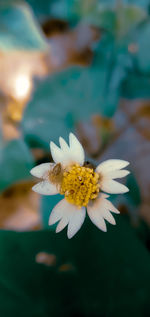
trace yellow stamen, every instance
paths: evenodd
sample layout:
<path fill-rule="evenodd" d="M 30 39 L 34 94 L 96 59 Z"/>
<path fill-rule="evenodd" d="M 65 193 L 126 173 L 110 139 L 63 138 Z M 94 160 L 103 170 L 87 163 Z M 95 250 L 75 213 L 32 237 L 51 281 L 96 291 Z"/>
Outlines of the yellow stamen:
<path fill-rule="evenodd" d="M 98 195 L 100 189 L 99 186 L 99 174 L 95 172 L 94 172 L 92 168 L 82 167 L 76 164 L 76 165 L 71 166 L 68 170 L 64 172 L 60 190 L 60 194 L 65 195 L 66 200 L 70 203 L 74 204 L 79 207 L 86 206 L 88 205 L 89 200 L 95 199 Z"/>

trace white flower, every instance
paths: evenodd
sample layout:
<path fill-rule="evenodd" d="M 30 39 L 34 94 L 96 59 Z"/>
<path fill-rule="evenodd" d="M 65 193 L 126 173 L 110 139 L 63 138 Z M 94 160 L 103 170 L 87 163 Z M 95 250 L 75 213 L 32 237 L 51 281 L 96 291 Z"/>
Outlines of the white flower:
<path fill-rule="evenodd" d="M 114 225 L 116 224 L 115 220 L 111 213 L 119 213 L 119 212 L 108 199 L 109 196 L 101 191 L 112 194 L 128 193 L 128 188 L 113 179 L 125 177 L 130 172 L 124 169 L 129 163 L 129 162 L 122 160 L 112 159 L 105 161 L 98 165 L 95 169 L 92 165 L 88 165 L 85 161 L 85 157 L 83 147 L 75 136 L 70 132 L 69 139 L 69 146 L 62 137 L 59 138 L 60 147 L 56 146 L 53 142 L 50 142 L 50 147 L 51 153 L 54 163 L 44 163 L 34 167 L 31 171 L 32 175 L 42 179 L 42 181 L 34 186 L 33 185 L 33 190 L 38 193 L 45 195 L 54 195 L 59 193 L 65 196 L 63 200 L 62 200 L 55 206 L 50 215 L 49 222 L 49 226 L 57 222 L 58 222 L 56 232 L 63 230 L 68 224 L 68 228 L 67 232 L 68 238 L 72 238 L 82 226 L 86 215 L 86 209 L 91 220 L 97 227 L 103 231 L 107 231 L 105 220 Z"/>

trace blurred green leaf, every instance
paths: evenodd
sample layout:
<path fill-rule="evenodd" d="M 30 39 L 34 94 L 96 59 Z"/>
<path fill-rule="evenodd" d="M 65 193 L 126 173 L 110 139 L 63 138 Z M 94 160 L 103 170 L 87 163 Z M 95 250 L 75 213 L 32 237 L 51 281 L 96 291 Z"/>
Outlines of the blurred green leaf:
<path fill-rule="evenodd" d="M 128 201 L 131 205 L 136 207 L 140 206 L 141 202 L 141 198 L 139 186 L 137 182 L 135 177 L 134 177 L 133 173 L 131 174 L 127 177 L 126 185 L 129 189 L 129 191 L 126 195 Z"/>
<path fill-rule="evenodd" d="M 115 10 L 113 10 L 108 7 L 100 7 L 97 9 L 96 7 L 93 13 L 92 11 L 89 15 L 90 16 L 85 17 L 85 22 L 86 22 L 97 27 L 99 27 L 108 31 L 113 32 L 116 28 L 116 15 Z"/>
<path fill-rule="evenodd" d="M 136 34 L 133 34 L 133 44 L 134 42 L 137 48 L 137 51 L 135 55 L 135 58 L 138 69 L 142 72 L 146 73 L 150 73 L 150 53 L 149 55 L 150 47 L 150 40 L 149 42 L 150 34 L 150 19 L 149 19 L 137 30 Z"/>
<path fill-rule="evenodd" d="M 25 50 L 47 50 L 47 45 L 46 40 L 40 28 L 36 22 L 30 8 L 26 3 L 17 1 L 2 1 L 0 4 L 0 50 L 4 51 Z"/>
<path fill-rule="evenodd" d="M 6 188 L 19 181 L 25 180 L 30 178 L 30 174 L 29 172 L 30 170 L 33 166 L 33 159 L 31 154 L 26 144 L 21 140 L 14 140 L 5 144 L 0 150 L 0 191 L 2 191 L 6 189 Z"/>
<path fill-rule="evenodd" d="M 81 19 L 88 14 L 91 10 L 93 11 L 97 5 L 99 1 L 100 0 L 81 0 L 83 1 L 77 0 L 57 0 L 52 3 L 51 11 L 53 16 L 64 19 L 69 20 L 72 22 L 76 22 Z"/>
<path fill-rule="evenodd" d="M 122 5 L 119 9 L 118 7 L 117 14 L 116 28 L 117 34 L 118 32 L 120 36 L 126 35 L 125 34 L 133 29 L 140 23 L 144 20 L 146 19 L 147 15 L 146 11 L 135 5 L 136 6 L 131 5 L 125 6 Z"/>
<path fill-rule="evenodd" d="M 129 188 L 129 192 L 123 195 L 112 195 L 110 198 L 110 199 L 115 206 L 119 209 L 123 207 L 123 211 L 125 206 L 125 212 L 129 214 L 133 223 L 137 224 L 137 222 L 139 219 L 139 209 L 141 205 L 141 195 L 139 186 L 133 172 L 131 172 L 131 174 L 127 176 L 125 183 L 125 185 Z"/>
<path fill-rule="evenodd" d="M 135 98 L 150 98 L 150 79 L 148 75 L 145 75 L 138 72 L 132 70 L 132 72 L 129 72 L 128 76 L 125 78 L 122 84 L 122 97 L 134 99 Z"/>
<path fill-rule="evenodd" d="M 139 0 L 122 0 L 124 3 L 131 4 L 141 7 L 145 9 L 148 9 L 149 5 L 149 0 L 141 0 L 143 1 Z M 113 0 L 111 0 L 109 0 L 111 1 Z M 114 0 L 115 1 L 117 0 Z"/>
<path fill-rule="evenodd" d="M 43 17 L 46 18 L 44 17 L 49 17 L 51 14 L 51 7 L 53 3 L 56 0 L 37 0 L 39 1 L 35 0 L 26 0 L 27 4 L 28 2 L 29 4 L 32 8 L 32 9 L 39 20 L 43 19 Z"/>
<path fill-rule="evenodd" d="M 35 13 L 39 19 L 48 16 L 59 18 L 60 18 L 76 22 L 77 21 L 92 10 L 95 6 L 99 0 L 81 0 L 83 1 L 77 0 L 50 0 L 52 1 L 47 0 L 41 1 L 43 0 L 27 0 L 27 1 L 32 7 Z"/>
<path fill-rule="evenodd" d="M 51 11 L 54 16 L 72 21 L 77 21 L 81 19 L 85 22 L 98 27 L 108 30 L 113 33 L 121 35 L 125 35 L 126 33 L 137 25 L 144 20 L 147 14 L 145 9 L 141 7 L 134 3 L 130 3 L 127 1 L 122 1 L 117 3 L 116 1 L 107 1 L 93 0 L 81 0 L 83 1 L 77 0 L 59 0 L 53 3 L 52 2 L 52 7 Z"/>
<path fill-rule="evenodd" d="M 96 22 L 97 24 L 96 20 L 98 16 L 96 12 L 100 6 L 102 6 L 106 7 L 106 0 L 56 0 L 50 0 L 52 1 L 46 0 L 27 0 L 27 1 L 32 7 L 36 16 L 41 20 L 45 18 L 51 17 L 69 20 L 72 23 L 77 22 L 89 16 L 93 16 L 93 12 L 95 15 L 95 21 L 94 26 Z M 147 10 L 149 5 L 149 0 L 122 0 L 122 4 L 129 6 L 129 5 L 134 6 L 145 9 Z M 116 6 L 116 0 L 107 0 L 107 7 L 111 8 Z M 110 21 L 105 21 L 105 23 L 110 25 Z M 94 19 L 92 18 L 92 19 L 94 23 Z"/>
<path fill-rule="evenodd" d="M 30 142 L 33 141 L 48 147 L 50 139 L 57 141 L 59 136 L 67 137 L 68 131 L 72 129 L 75 122 L 88 118 L 95 113 L 99 113 L 108 117 L 113 116 L 117 108 L 120 95 L 120 85 L 126 74 L 125 69 L 124 62 L 120 61 L 117 63 L 109 52 L 103 48 L 100 52 L 96 54 L 94 61 L 91 66 L 82 68 L 80 67 L 73 67 L 51 76 L 38 85 L 31 101 L 25 111 L 22 124 L 22 129 L 26 139 Z"/>
<path fill-rule="evenodd" d="M 113 7 L 107 4 L 103 5 L 99 5 L 98 7 L 95 7 L 95 10 L 85 17 L 85 22 L 87 22 L 92 25 L 94 25 L 103 29 L 105 29 L 117 36 L 119 35 L 121 37 L 123 36 L 133 29 L 146 18 L 147 14 L 146 15 L 146 11 L 139 7 L 131 5 L 125 5 L 121 4 L 118 8 L 113 6 Z"/>
<path fill-rule="evenodd" d="M 22 233 L 0 231 L 0 294 L 1 298 L 0 315 L 7 317 L 11 316 L 20 317 L 20 312 L 22 317 L 36 317 L 59 316 L 71 317 L 76 316 L 114 316 L 118 317 L 135 316 L 137 317 L 146 316 L 146 312 L 150 309 L 149 297 L 150 287 L 150 259 L 149 254 L 145 247 L 136 235 L 126 219 L 121 215 L 116 216 L 117 223 L 116 227 L 108 225 L 108 232 L 104 233 L 98 230 L 88 219 L 84 224 L 78 234 L 71 240 L 67 239 L 65 230 L 61 233 L 57 234 L 51 231 L 45 231 Z M 35 259 L 38 252 L 46 252 L 56 256 L 56 264 L 52 266 L 36 263 Z"/>

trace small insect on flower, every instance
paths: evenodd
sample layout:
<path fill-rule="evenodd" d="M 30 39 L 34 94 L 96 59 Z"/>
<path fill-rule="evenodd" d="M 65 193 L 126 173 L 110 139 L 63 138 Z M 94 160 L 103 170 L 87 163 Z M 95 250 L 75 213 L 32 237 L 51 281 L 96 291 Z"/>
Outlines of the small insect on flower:
<path fill-rule="evenodd" d="M 49 221 L 49 225 L 51 225 L 58 222 L 56 229 L 56 233 L 62 231 L 68 224 L 67 237 L 72 238 L 82 226 L 86 215 L 86 210 L 91 220 L 97 227 L 103 231 L 107 231 L 105 220 L 114 225 L 116 224 L 115 219 L 110 212 L 118 214 L 119 212 L 107 198 L 110 197 L 104 193 L 117 194 L 128 192 L 128 188 L 124 185 L 123 185 L 113 179 L 125 177 L 130 172 L 124 169 L 130 163 L 124 160 L 112 159 L 100 163 L 96 168 L 93 165 L 85 161 L 84 149 L 74 134 L 70 133 L 69 138 L 69 146 L 62 137 L 59 138 L 60 147 L 56 146 L 53 142 L 50 142 L 50 147 L 51 153 L 54 163 L 44 163 L 34 167 L 31 171 L 32 175 L 42 179 L 42 181 L 33 186 L 33 190 L 38 193 L 45 195 L 54 195 L 59 193 L 64 196 L 64 199 L 62 200 L 55 206 L 50 215 Z"/>
<path fill-rule="evenodd" d="M 61 184 L 63 177 L 63 171 L 62 167 L 60 163 L 59 163 L 55 165 L 54 166 L 49 172 L 49 178 L 50 182 L 56 185 L 56 186 L 60 186 L 58 185 Z"/>

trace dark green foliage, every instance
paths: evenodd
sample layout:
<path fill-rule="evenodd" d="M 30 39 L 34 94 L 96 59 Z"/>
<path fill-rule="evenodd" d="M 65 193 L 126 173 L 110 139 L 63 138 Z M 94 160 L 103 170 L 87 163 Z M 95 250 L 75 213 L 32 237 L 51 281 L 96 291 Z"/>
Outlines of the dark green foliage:
<path fill-rule="evenodd" d="M 123 97 L 132 99 L 136 98 L 140 98 L 149 99 L 150 95 L 150 83 L 149 76 L 145 76 L 142 74 L 137 72 L 131 72 L 124 81 L 122 87 L 122 95 Z"/>
<path fill-rule="evenodd" d="M 127 200 L 129 200 L 129 205 L 130 203 L 136 207 L 138 207 L 140 205 L 141 201 L 141 197 L 139 187 L 135 178 L 133 174 L 133 173 L 129 175 L 127 179 L 126 184 L 129 189 L 129 193 L 127 193 Z"/>
<path fill-rule="evenodd" d="M 87 220 L 80 231 L 72 240 L 68 240 L 65 232 L 58 234 L 49 231 L 45 231 L 25 233 L 16 233 L 4 231 L 0 232 L 0 295 L 1 299 L 0 314 L 3 317 L 11 316 L 20 317 L 66 316 L 115 316 L 120 317 L 133 316 L 142 317 L 150 307 L 149 301 L 150 283 L 150 261 L 148 252 L 137 237 L 135 233 L 127 221 L 124 217 L 116 216 L 117 226 L 108 225 L 108 233 L 103 233 Z M 48 267 L 43 264 L 39 264 L 35 263 L 35 255 L 42 251 L 56 255 L 56 265 L 53 267 Z M 70 270 L 66 271 L 60 271 L 60 267 L 65 264 L 69 265 Z"/>

